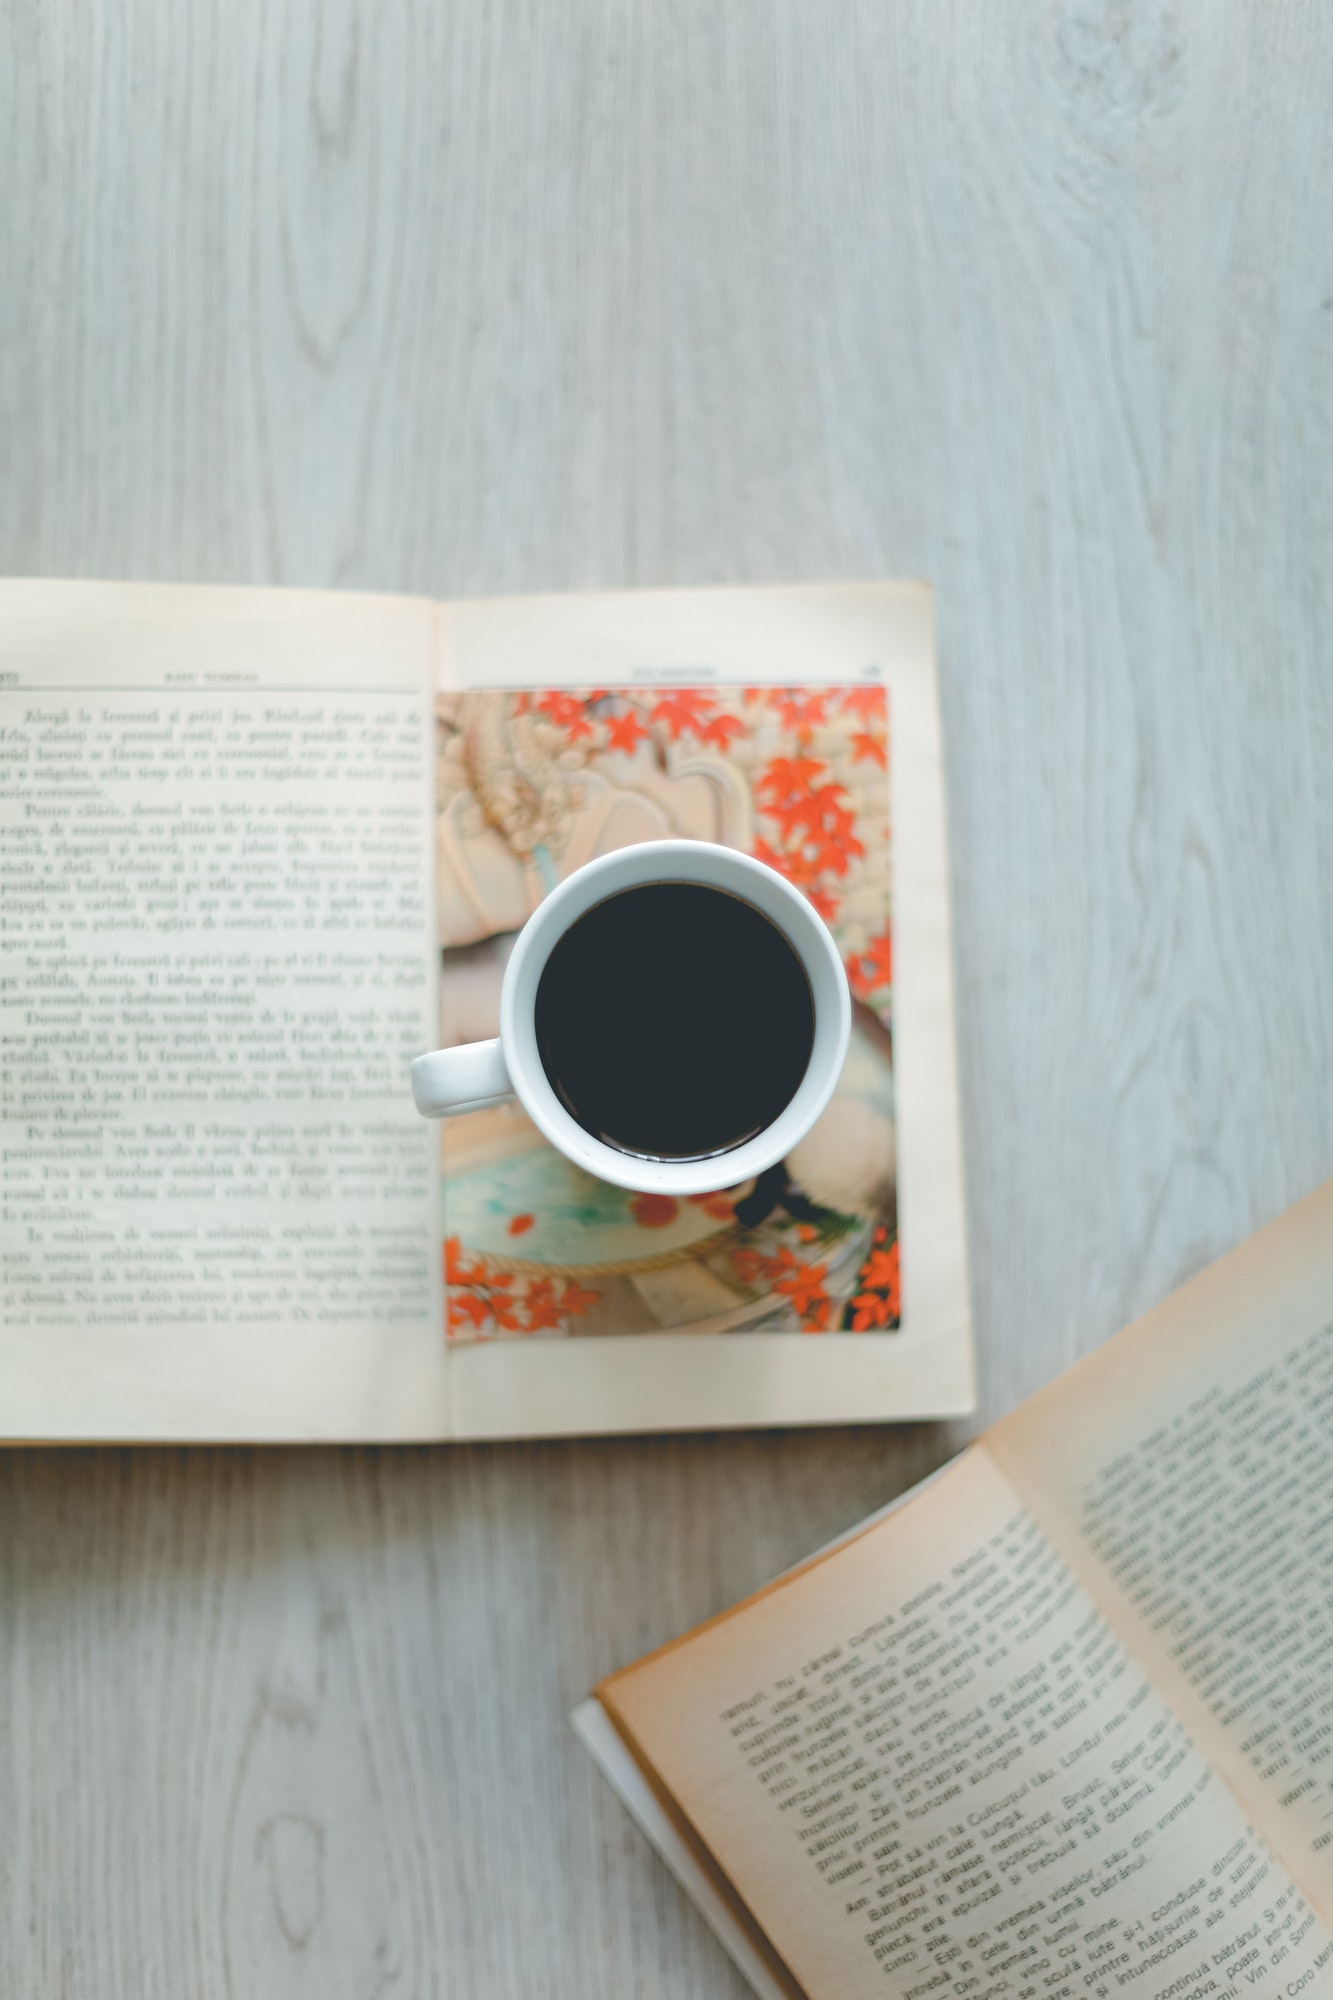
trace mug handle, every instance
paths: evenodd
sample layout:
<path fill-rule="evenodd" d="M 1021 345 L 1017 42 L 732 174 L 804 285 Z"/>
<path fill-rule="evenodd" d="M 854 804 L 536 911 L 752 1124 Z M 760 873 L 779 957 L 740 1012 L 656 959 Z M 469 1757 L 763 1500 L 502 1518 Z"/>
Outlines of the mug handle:
<path fill-rule="evenodd" d="M 416 1108 L 426 1118 L 436 1118 L 492 1106 L 512 1099 L 515 1094 L 498 1038 L 486 1041 L 461 1045 L 416 1057 L 411 1064 L 411 1085 Z"/>

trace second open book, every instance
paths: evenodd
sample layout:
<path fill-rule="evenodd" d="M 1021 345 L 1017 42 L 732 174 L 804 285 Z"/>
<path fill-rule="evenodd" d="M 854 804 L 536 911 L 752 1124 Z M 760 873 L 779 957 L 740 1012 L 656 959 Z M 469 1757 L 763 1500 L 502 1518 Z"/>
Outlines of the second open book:
<path fill-rule="evenodd" d="M 739 1607 L 606 1681 L 577 1718 L 585 1742 L 761 1992 L 820 2000 L 947 1995 L 967 2000 L 1107 2000 L 1118 1993 L 1172 2000 L 1222 1993 L 1325 1996 L 1333 1985 L 1333 1181 L 1023 1406 L 915 1494 Z"/>

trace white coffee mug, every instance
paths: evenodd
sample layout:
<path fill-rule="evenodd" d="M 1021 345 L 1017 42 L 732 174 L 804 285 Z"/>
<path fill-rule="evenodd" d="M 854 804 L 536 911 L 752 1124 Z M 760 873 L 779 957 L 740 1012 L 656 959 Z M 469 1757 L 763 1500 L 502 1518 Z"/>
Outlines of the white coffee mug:
<path fill-rule="evenodd" d="M 507 963 L 500 997 L 500 1038 L 421 1055 L 410 1066 L 415 1107 L 426 1117 L 452 1115 L 517 1099 L 544 1136 L 572 1161 L 600 1180 L 638 1191 L 687 1196 L 739 1184 L 778 1162 L 805 1135 L 829 1102 L 843 1067 L 850 1034 L 850 997 L 844 968 L 828 928 L 804 896 L 768 866 L 726 847 L 695 841 L 670 840 L 635 845 L 598 858 L 577 870 L 548 895 L 523 928 Z M 591 908 L 624 890 L 661 881 L 701 884 L 735 895 L 769 919 L 796 951 L 809 982 L 814 1014 L 813 1045 L 802 1081 L 777 1117 L 763 1130 L 726 1152 L 699 1159 L 653 1160 L 622 1151 L 585 1131 L 560 1101 L 542 1066 L 534 1023 L 535 1002 L 543 969 L 557 941 Z"/>

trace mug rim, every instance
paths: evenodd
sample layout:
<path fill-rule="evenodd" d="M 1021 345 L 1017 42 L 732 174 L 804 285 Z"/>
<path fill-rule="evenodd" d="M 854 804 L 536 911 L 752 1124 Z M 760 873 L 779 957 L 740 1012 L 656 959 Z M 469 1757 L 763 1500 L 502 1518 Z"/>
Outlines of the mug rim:
<path fill-rule="evenodd" d="M 718 843 L 670 839 L 624 847 L 585 863 L 546 896 L 521 931 L 505 970 L 500 999 L 500 1046 L 514 1092 L 536 1126 L 554 1146 L 597 1179 L 635 1191 L 687 1196 L 737 1184 L 775 1164 L 804 1136 L 828 1104 L 841 1074 L 850 1036 L 851 1006 L 845 970 L 826 924 L 803 895 L 767 864 Z M 620 1151 L 588 1133 L 561 1104 L 546 1075 L 537 1046 L 534 1018 L 537 985 L 555 943 L 587 910 L 622 890 L 668 880 L 697 882 L 738 896 L 773 922 L 799 956 L 811 986 L 815 1026 L 811 1055 L 801 1082 L 776 1120 L 738 1147 L 702 1158 L 659 1161 Z"/>

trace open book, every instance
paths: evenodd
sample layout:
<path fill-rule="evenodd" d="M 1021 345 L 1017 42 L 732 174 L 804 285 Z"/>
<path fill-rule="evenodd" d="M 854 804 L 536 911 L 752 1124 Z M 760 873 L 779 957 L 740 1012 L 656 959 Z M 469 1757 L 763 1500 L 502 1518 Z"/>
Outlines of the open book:
<path fill-rule="evenodd" d="M 761 1993 L 826 2000 L 881 1996 L 1032 2000 L 1197 2000 L 1205 1994 L 1328 1995 L 1333 1976 L 1333 1181 L 1021 1407 L 921 1489 L 745 1603 L 606 1681 L 575 1719 L 588 1747 Z"/>
<path fill-rule="evenodd" d="M 15 581 L 0 585 L 0 1437 L 428 1439 L 945 1415 L 971 1406 L 972 1385 L 939 732 L 929 592 L 920 585 L 655 593 L 450 604 L 339 595 Z M 716 839 L 770 859 L 822 907 L 846 957 L 859 1018 L 835 1129 L 769 1180 L 676 1205 L 576 1180 L 515 1107 L 428 1127 L 412 1109 L 407 1065 L 423 1049 L 488 1035 L 508 944 L 560 873 L 612 847 L 665 834 Z"/>

